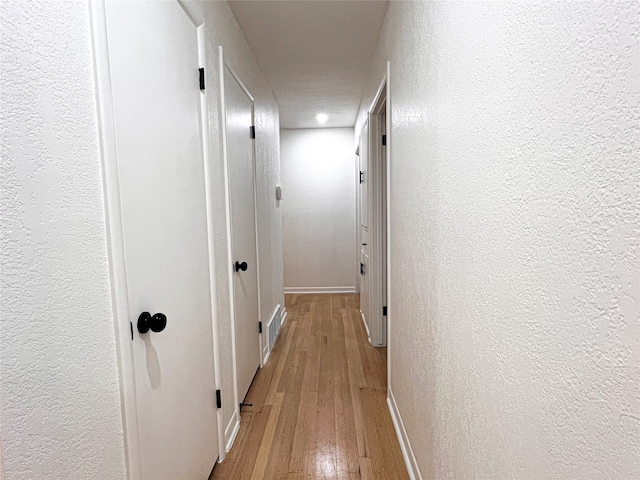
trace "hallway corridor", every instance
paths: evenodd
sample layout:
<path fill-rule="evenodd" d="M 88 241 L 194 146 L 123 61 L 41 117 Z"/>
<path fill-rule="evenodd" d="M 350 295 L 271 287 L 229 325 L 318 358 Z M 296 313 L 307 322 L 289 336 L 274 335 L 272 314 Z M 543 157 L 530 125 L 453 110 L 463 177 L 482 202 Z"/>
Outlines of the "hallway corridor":
<path fill-rule="evenodd" d="M 321 295 L 285 295 L 288 317 L 266 366 L 257 373 L 246 399 L 253 406 L 243 407 L 240 430 L 233 446 L 223 463 L 217 465 L 209 480 L 278 479 L 404 479 L 408 477 L 386 402 L 386 349 L 375 349 L 369 345 L 359 313 L 358 296 L 350 294 L 325 294 Z"/>

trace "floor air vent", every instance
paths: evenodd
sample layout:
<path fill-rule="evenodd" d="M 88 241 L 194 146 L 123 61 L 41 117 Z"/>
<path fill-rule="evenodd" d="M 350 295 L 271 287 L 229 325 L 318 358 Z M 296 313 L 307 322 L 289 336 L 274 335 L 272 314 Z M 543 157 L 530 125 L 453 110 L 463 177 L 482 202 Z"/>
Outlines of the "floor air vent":
<path fill-rule="evenodd" d="M 269 350 L 270 352 L 277 337 L 279 331 L 282 324 L 282 314 L 279 304 L 275 310 L 269 322 L 268 327 L 268 338 Z"/>

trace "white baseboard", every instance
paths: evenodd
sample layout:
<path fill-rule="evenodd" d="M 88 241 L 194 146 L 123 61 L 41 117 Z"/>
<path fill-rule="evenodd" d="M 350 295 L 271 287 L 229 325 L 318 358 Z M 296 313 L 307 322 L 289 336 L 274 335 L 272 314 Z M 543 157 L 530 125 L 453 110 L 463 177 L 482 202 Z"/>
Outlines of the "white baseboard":
<path fill-rule="evenodd" d="M 411 480 L 423 480 L 419 469 L 409 440 L 393 394 L 389 387 L 388 393 L 387 402 L 395 429 L 400 445 L 404 460 Z"/>
<path fill-rule="evenodd" d="M 284 287 L 284 294 L 312 294 L 351 293 L 355 293 L 355 286 L 333 286 L 329 287 Z"/>
<path fill-rule="evenodd" d="M 235 440 L 240 427 L 240 421 L 239 417 L 238 410 L 235 410 L 233 415 L 225 429 L 226 452 L 229 452 Z"/>

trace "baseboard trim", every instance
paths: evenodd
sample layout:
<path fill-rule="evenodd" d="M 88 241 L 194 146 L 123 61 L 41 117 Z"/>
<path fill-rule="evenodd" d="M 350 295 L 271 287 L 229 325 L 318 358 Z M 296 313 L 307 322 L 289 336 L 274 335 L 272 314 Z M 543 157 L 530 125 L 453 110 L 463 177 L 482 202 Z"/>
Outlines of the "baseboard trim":
<path fill-rule="evenodd" d="M 349 293 L 355 293 L 355 286 L 333 286 L 329 287 L 284 287 L 284 294 L 316 294 Z"/>
<path fill-rule="evenodd" d="M 225 430 L 226 447 L 226 452 L 229 452 L 235 440 L 240 427 L 240 420 L 238 415 L 238 411 L 236 410 L 233 415 L 228 424 Z"/>
<path fill-rule="evenodd" d="M 392 419 L 393 423 L 400 445 L 404 460 L 411 480 L 423 480 L 419 469 L 409 440 L 393 394 L 389 387 L 387 401 L 388 406 Z"/>

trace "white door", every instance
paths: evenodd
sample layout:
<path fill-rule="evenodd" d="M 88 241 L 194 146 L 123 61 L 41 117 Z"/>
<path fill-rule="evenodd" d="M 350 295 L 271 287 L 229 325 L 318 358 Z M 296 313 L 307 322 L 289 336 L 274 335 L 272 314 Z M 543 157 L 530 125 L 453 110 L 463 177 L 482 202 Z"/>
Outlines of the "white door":
<path fill-rule="evenodd" d="M 361 281 L 360 308 L 361 314 L 365 323 L 369 340 L 371 341 L 371 322 L 369 313 L 370 291 L 370 281 L 369 283 L 370 276 L 368 271 L 370 267 L 369 257 L 368 253 L 361 249 L 361 263 L 360 267 Z"/>
<path fill-rule="evenodd" d="M 380 114 L 380 123 L 382 134 L 385 139 L 380 155 L 381 162 L 380 166 L 381 178 L 381 238 L 381 265 L 382 303 L 385 313 L 387 306 L 387 249 L 387 166 L 386 143 L 386 113 Z M 380 343 L 386 345 L 387 339 L 387 315 L 381 316 L 380 338 Z M 386 112 L 386 101 L 381 110 Z"/>
<path fill-rule="evenodd" d="M 359 148 L 360 176 L 359 183 L 361 244 L 360 290 L 360 311 L 368 330 L 369 339 L 371 337 L 370 299 L 369 264 L 370 241 L 369 220 L 369 138 L 368 123 L 365 123 L 361 132 Z"/>
<path fill-rule="evenodd" d="M 369 225 L 369 202 L 368 198 L 369 170 L 368 164 L 369 158 L 369 140 L 368 123 L 365 123 L 361 131 L 359 149 L 360 175 L 360 222 L 362 228 L 367 229 Z"/>
<path fill-rule="evenodd" d="M 225 66 L 224 79 L 224 91 L 226 111 L 226 131 L 231 215 L 232 249 L 232 259 L 235 317 L 236 351 L 238 398 L 243 401 L 260 364 L 260 352 L 257 267 L 254 168 L 254 145 L 250 133 L 253 117 L 253 102 L 231 72 Z"/>
<path fill-rule="evenodd" d="M 143 479 L 206 479 L 218 456 L 217 428 L 207 226 L 202 131 L 200 123 L 201 93 L 199 86 L 197 29 L 176 1 L 161 2 L 108 2 L 106 6 L 122 211 L 129 307 L 131 317 L 139 436 Z M 159 313 L 166 315 L 166 329 L 139 333 L 138 318 L 142 312 L 150 312 L 152 329 L 162 327 Z"/>

